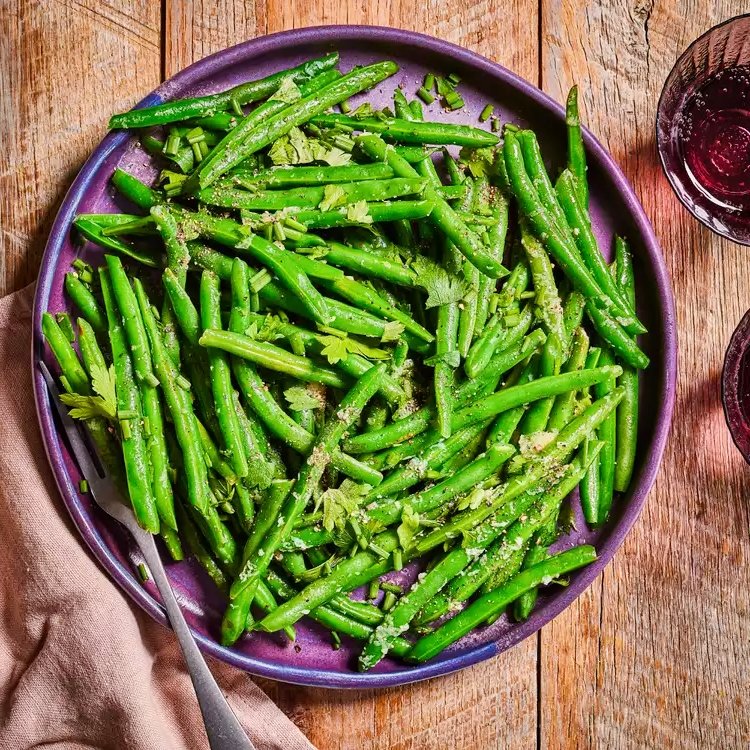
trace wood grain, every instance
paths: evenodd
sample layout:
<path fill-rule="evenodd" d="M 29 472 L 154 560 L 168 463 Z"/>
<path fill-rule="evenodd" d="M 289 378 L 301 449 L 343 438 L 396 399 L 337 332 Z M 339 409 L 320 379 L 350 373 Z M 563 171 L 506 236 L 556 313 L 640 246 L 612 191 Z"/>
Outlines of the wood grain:
<path fill-rule="evenodd" d="M 3 147 L 0 151 L 0 295 L 24 286 L 35 278 L 52 219 L 63 196 L 85 158 L 106 131 L 107 112 L 126 109 L 158 84 L 160 67 L 160 14 L 158 4 L 134 0 L 110 5 L 93 0 L 52 3 L 22 0 L 0 3 L 0 138 Z M 116 70 L 128 71 L 127 75 L 112 76 Z"/>
<path fill-rule="evenodd" d="M 678 53 L 704 29 L 747 8 L 741 0 L 479 0 L 472 2 L 389 0 L 215 0 L 113 0 L 109 3 L 8 0 L 0 4 L 0 213 L 0 294 L 19 288 L 34 278 L 49 226 L 63 193 L 103 130 L 109 113 L 129 106 L 165 77 L 217 50 L 258 35 L 301 26 L 338 23 L 390 25 L 420 31 L 464 45 L 506 65 L 561 100 L 573 80 L 581 84 L 584 118 L 627 172 L 655 226 L 669 264 L 677 300 L 681 369 L 674 429 L 661 472 L 642 517 L 601 579 L 537 637 L 490 661 L 439 680 L 381 692 L 337 692 L 264 682 L 265 689 L 322 750 L 405 750 L 514 748 L 736 748 L 750 746 L 750 610 L 749 473 L 723 427 L 718 380 L 726 341 L 750 300 L 750 256 L 746 250 L 717 238 L 687 218 L 658 169 L 653 140 L 654 113 L 660 87 Z M 129 75 L 112 77 L 111 70 L 127 70 Z"/>
<path fill-rule="evenodd" d="M 750 742 L 748 692 L 750 615 L 748 609 L 750 546 L 747 533 L 750 474 L 726 431 L 720 400 L 720 369 L 729 335 L 748 305 L 750 262 L 746 249 L 720 239 L 687 217 L 660 171 L 654 141 L 655 110 L 662 84 L 678 55 L 697 36 L 716 22 L 741 11 L 740 2 L 701 2 L 657 3 L 616 0 L 601 5 L 566 0 L 542 3 L 542 86 L 559 100 L 575 80 L 582 86 L 584 117 L 631 179 L 661 242 L 674 285 L 680 341 L 680 376 L 672 435 L 656 486 L 638 523 L 599 582 L 541 634 L 541 745 L 546 748 L 747 747 Z"/>

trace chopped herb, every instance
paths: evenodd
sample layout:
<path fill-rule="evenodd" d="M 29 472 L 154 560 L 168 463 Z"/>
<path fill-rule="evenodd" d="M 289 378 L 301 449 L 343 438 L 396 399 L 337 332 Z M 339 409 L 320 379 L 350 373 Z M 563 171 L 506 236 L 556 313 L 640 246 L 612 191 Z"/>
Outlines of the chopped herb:
<path fill-rule="evenodd" d="M 140 578 L 142 582 L 147 582 L 150 578 L 148 570 L 144 563 L 140 563 L 137 567 L 138 572 Z"/>
<path fill-rule="evenodd" d="M 494 111 L 494 105 L 488 103 L 483 109 L 478 119 L 482 122 L 486 122 L 492 115 Z"/>
<path fill-rule="evenodd" d="M 391 591 L 386 591 L 381 607 L 384 612 L 388 612 L 395 606 L 397 602 L 397 598 L 395 594 Z"/>
<path fill-rule="evenodd" d="M 80 493 L 85 494 L 89 492 L 89 485 L 88 481 L 84 478 L 79 481 L 79 489 Z"/>
<path fill-rule="evenodd" d="M 370 600 L 375 600 L 378 596 L 380 592 L 380 583 L 379 579 L 374 579 L 369 583 L 367 597 Z"/>
<path fill-rule="evenodd" d="M 434 88 L 435 84 L 435 76 L 432 72 L 425 75 L 423 83 L 423 88 L 429 92 Z"/>
<path fill-rule="evenodd" d="M 430 91 L 424 87 L 420 87 L 417 92 L 417 95 L 424 103 L 428 105 L 432 104 L 435 100 L 434 95 L 430 93 Z"/>

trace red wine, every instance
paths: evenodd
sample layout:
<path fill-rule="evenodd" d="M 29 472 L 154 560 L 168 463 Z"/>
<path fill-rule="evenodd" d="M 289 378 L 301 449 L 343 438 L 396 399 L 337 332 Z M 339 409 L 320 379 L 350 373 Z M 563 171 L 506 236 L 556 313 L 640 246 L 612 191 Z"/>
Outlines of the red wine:
<path fill-rule="evenodd" d="M 715 204 L 734 214 L 738 211 L 745 213 L 750 209 L 750 66 L 738 66 L 721 70 L 702 83 L 686 100 L 679 119 L 678 134 L 684 166 L 695 187 Z"/>

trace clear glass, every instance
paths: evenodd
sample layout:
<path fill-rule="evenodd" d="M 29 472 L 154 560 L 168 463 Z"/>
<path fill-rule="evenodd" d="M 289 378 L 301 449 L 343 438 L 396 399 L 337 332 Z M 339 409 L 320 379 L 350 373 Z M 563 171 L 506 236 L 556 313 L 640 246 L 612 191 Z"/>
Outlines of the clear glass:
<path fill-rule="evenodd" d="M 750 14 L 731 19 L 711 29 L 693 43 L 680 57 L 665 82 L 657 112 L 657 144 L 663 168 L 678 197 L 691 213 L 714 232 L 743 244 L 750 245 Z"/>

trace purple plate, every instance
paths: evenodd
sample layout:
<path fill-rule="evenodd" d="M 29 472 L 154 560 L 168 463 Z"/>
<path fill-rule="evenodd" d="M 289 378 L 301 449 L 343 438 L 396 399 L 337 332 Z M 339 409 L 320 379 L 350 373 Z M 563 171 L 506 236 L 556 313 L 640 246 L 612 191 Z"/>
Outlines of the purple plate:
<path fill-rule="evenodd" d="M 600 559 L 572 577 L 570 585 L 543 593 L 531 618 L 519 625 L 502 618 L 492 626 L 472 634 L 427 664 L 412 667 L 387 659 L 366 675 L 357 673 L 352 665 L 359 646 L 346 641 L 339 651 L 332 651 L 327 633 L 306 621 L 298 624 L 295 645 L 275 635 L 247 634 L 233 649 L 220 646 L 217 636 L 224 600 L 192 561 L 167 566 L 170 578 L 200 646 L 207 652 L 253 674 L 299 684 L 346 688 L 391 686 L 446 674 L 496 655 L 537 631 L 578 597 L 610 560 L 637 517 L 655 477 L 667 437 L 673 409 L 676 373 L 676 340 L 673 297 L 658 243 L 642 208 L 622 172 L 591 134 L 586 132 L 593 225 L 602 247 L 610 248 L 613 231 L 629 237 L 634 251 L 640 316 L 650 331 L 642 342 L 653 363 L 643 377 L 639 450 L 631 492 L 615 506 L 610 523 L 598 532 L 589 532 L 579 517 L 577 530 L 557 544 L 562 548 L 586 541 L 596 545 Z M 457 46 L 416 33 L 376 27 L 331 26 L 280 33 L 247 42 L 202 60 L 171 79 L 141 102 L 142 107 L 167 99 L 209 93 L 298 64 L 307 58 L 338 49 L 344 69 L 382 59 L 396 59 L 402 71 L 362 98 L 385 106 L 396 84 L 402 83 L 406 92 L 415 92 L 427 71 L 459 74 L 466 106 L 459 112 L 439 115 L 443 120 L 475 124 L 484 105 L 491 101 L 500 117 L 536 129 L 544 152 L 554 166 L 564 165 L 566 140 L 563 109 L 539 90 L 502 67 Z M 63 293 L 64 274 L 77 254 L 93 260 L 98 252 L 89 245 L 81 250 L 72 244 L 69 229 L 75 213 L 117 211 L 117 202 L 107 180 L 116 166 L 150 177 L 149 159 L 126 132 L 109 133 L 86 162 L 65 198 L 52 229 L 41 266 L 35 299 L 32 364 L 49 356 L 42 339 L 40 322 L 42 311 L 68 309 Z M 70 514 L 93 553 L 122 589 L 157 621 L 167 622 L 152 584 L 141 585 L 135 570 L 138 558 L 125 532 L 76 489 L 80 476 L 56 429 L 43 381 L 34 366 L 35 396 L 41 431 L 53 472 Z"/>

